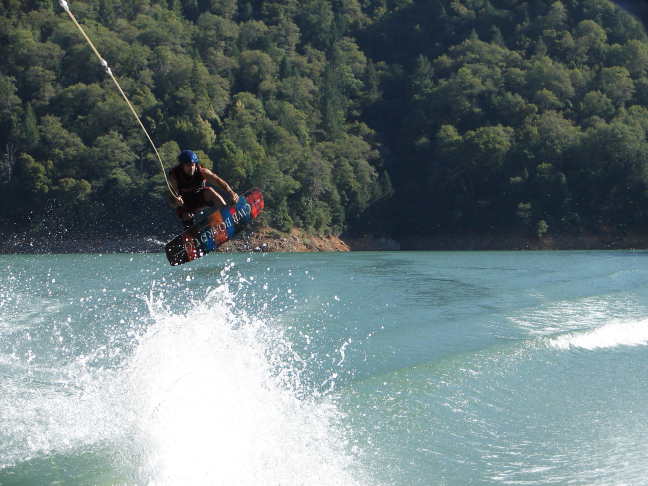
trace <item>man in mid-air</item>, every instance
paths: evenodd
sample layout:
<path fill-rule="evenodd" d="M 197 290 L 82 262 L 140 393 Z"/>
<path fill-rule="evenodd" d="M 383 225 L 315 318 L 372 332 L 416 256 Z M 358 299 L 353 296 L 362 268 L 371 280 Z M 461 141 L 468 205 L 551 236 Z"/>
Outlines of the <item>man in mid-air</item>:
<path fill-rule="evenodd" d="M 195 223 L 194 217 L 195 212 L 210 206 L 218 208 L 226 205 L 224 200 L 213 188 L 205 186 L 207 181 L 220 188 L 229 195 L 233 203 L 237 203 L 239 197 L 226 182 L 209 170 L 202 167 L 195 153 L 189 150 L 184 150 L 178 157 L 179 165 L 169 170 L 169 183 L 179 197 L 176 197 L 170 190 L 168 198 L 170 205 L 175 208 L 177 215 L 181 218 L 184 231 Z"/>

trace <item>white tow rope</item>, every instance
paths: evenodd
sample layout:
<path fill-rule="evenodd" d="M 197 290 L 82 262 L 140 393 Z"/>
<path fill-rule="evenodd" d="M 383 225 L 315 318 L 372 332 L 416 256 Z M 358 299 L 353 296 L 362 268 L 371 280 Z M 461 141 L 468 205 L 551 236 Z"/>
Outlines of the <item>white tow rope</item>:
<path fill-rule="evenodd" d="M 113 74 L 106 60 L 102 58 L 97 50 L 76 19 L 71 12 L 66 0 L 59 0 L 60 5 L 65 10 L 91 47 L 94 52 L 99 59 L 106 72 L 112 79 L 141 127 L 146 135 L 157 156 L 167 185 L 172 194 L 178 197 L 178 195 L 168 181 L 162 160 L 155 145 L 137 114 Z"/>

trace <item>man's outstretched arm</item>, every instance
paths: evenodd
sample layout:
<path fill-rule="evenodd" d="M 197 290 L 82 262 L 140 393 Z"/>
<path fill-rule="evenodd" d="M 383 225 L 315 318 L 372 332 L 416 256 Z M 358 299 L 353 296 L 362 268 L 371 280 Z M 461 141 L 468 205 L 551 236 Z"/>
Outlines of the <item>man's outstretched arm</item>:
<path fill-rule="evenodd" d="M 233 203 L 238 202 L 239 197 L 236 192 L 234 192 L 226 182 L 222 179 L 207 169 L 203 169 L 203 177 L 209 182 L 217 186 L 227 193 Z"/>

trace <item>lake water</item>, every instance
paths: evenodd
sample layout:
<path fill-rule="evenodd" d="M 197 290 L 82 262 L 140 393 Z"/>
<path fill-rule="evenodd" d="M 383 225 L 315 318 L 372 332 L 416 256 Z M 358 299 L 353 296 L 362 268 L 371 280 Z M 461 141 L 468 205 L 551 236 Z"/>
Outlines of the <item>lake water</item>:
<path fill-rule="evenodd" d="M 645 484 L 648 474 L 648 276 L 646 251 L 586 252 L 434 252 L 263 254 L 212 254 L 182 267 L 169 267 L 163 254 L 0 256 L 0 485 L 363 485 L 570 484 L 574 485 Z"/>

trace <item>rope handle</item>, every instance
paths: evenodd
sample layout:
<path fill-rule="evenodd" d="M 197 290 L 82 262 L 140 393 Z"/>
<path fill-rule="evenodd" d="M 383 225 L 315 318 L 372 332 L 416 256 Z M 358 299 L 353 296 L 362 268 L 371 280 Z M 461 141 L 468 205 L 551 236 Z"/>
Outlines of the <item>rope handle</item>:
<path fill-rule="evenodd" d="M 170 184 L 166 174 L 162 160 L 155 145 L 150 136 L 121 87 L 112 72 L 106 60 L 102 58 L 97 50 L 70 10 L 66 0 L 59 0 L 60 5 L 65 10 L 91 47 L 94 52 L 100 61 L 106 72 L 114 82 L 145 134 L 154 150 L 157 157 L 160 163 L 161 169 L 167 185 L 171 193 L 178 199 L 179 195 Z"/>

